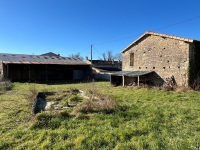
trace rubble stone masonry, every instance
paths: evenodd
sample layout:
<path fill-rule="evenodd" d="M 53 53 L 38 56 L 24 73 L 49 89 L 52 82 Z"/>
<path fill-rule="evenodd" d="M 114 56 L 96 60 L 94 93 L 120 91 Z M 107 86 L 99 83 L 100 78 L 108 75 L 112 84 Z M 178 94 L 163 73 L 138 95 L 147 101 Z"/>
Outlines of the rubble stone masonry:
<path fill-rule="evenodd" d="M 123 59 L 122 70 L 127 71 L 140 71 L 151 70 L 155 71 L 155 73 L 153 81 L 154 85 L 158 86 L 163 84 L 167 77 L 168 78 L 174 76 L 175 82 L 176 80 L 177 85 L 182 86 L 187 86 L 188 84 L 188 75 L 189 59 L 194 56 L 193 55 L 194 44 L 176 39 L 163 37 L 154 35 L 147 35 L 139 40 L 137 43 L 124 52 L 123 53 Z M 131 53 L 134 53 L 133 63 L 131 67 L 130 63 L 131 58 L 130 60 Z"/>

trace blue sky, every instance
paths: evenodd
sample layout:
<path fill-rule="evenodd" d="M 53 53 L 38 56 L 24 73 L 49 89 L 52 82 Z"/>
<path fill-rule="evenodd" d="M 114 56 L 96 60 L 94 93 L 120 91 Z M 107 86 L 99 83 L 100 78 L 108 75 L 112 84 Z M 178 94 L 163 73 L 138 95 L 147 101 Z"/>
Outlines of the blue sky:
<path fill-rule="evenodd" d="M 93 44 L 93 58 L 98 59 L 101 55 L 103 53 L 109 50 L 116 54 L 121 52 L 122 50 L 146 31 L 152 31 L 200 40 L 200 17 L 192 20 L 169 27 L 158 30 L 157 29 L 168 26 L 169 25 L 200 16 L 200 0 L 141 0 L 60 0 L 0 0 L 0 53 L 33 54 L 38 55 L 49 52 L 59 53 L 63 56 L 68 56 L 79 52 L 83 57 L 88 56 L 90 57 L 90 45 Z"/>

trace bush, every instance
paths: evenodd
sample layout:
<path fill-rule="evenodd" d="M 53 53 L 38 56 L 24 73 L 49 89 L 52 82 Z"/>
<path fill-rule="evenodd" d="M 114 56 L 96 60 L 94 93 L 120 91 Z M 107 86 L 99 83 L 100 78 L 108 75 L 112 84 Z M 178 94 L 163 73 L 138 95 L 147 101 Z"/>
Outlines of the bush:
<path fill-rule="evenodd" d="M 12 86 L 12 84 L 10 80 L 2 77 L 0 77 L 0 91 L 9 90 L 11 90 Z"/>

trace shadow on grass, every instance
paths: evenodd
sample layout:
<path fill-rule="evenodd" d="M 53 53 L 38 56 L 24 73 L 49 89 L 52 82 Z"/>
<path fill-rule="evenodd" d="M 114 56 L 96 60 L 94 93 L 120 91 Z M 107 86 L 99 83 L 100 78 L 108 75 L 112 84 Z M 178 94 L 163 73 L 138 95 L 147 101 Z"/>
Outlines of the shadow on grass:
<path fill-rule="evenodd" d="M 71 84 L 75 84 L 86 83 L 90 83 L 94 81 L 94 79 L 91 79 L 87 80 L 57 80 L 43 81 L 30 81 L 32 82 L 28 81 L 20 82 L 18 83 L 34 83 L 41 84 L 52 85 L 56 85 Z M 103 82 L 101 81 L 106 82 L 110 82 L 106 80 L 95 80 L 95 82 Z"/>

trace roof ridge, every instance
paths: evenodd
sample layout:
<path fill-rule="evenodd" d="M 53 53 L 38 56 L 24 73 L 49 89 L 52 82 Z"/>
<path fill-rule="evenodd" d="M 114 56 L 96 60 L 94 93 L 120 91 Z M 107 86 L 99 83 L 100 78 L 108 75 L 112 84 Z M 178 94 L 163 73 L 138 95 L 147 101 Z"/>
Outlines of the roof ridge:
<path fill-rule="evenodd" d="M 127 49 L 135 44 L 142 38 L 147 35 L 152 35 L 164 37 L 168 38 L 175 39 L 187 42 L 191 42 L 192 43 L 194 41 L 198 41 L 190 38 L 185 38 L 178 36 L 171 35 L 167 34 L 164 34 L 152 31 L 147 31 L 140 36 L 140 37 L 135 40 L 123 50 L 120 52 L 122 53 L 126 51 Z"/>
<path fill-rule="evenodd" d="M 192 43 L 194 40 L 195 39 L 190 38 L 186 38 L 179 36 L 178 36 L 167 34 L 160 33 L 152 31 L 148 31 L 144 33 L 147 34 L 162 36 L 165 36 L 173 38 L 178 38 L 179 40 L 179 38 L 184 40 L 188 40 L 190 42 L 189 40 L 191 40 Z"/>

